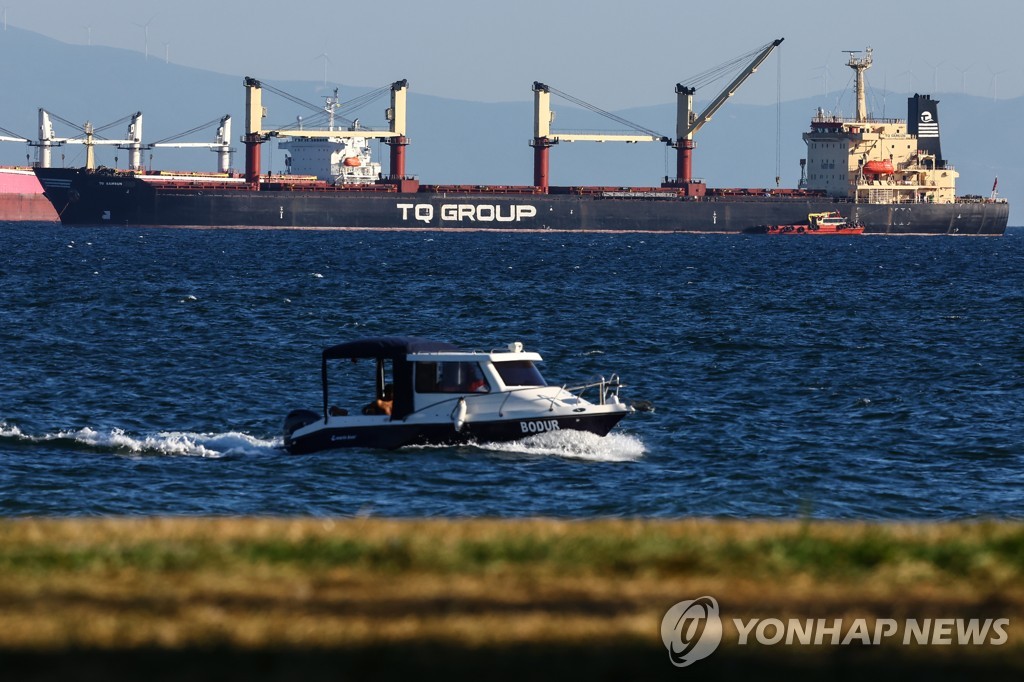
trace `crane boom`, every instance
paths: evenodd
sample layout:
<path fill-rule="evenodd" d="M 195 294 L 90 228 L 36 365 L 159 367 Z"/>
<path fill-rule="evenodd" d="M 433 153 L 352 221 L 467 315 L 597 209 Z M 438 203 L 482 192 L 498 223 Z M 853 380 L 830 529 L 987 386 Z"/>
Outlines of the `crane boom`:
<path fill-rule="evenodd" d="M 743 69 L 740 73 L 705 109 L 701 114 L 689 122 L 689 115 L 686 121 L 679 121 L 680 126 L 686 125 L 685 130 L 678 136 L 686 139 L 690 137 L 706 124 L 728 99 L 732 97 L 745 80 L 754 73 L 757 69 L 770 54 L 777 47 L 783 42 L 784 38 L 780 38 L 767 45 L 748 66 Z M 693 90 L 680 84 L 677 88 L 677 93 L 681 90 L 689 90 L 691 95 Z"/>

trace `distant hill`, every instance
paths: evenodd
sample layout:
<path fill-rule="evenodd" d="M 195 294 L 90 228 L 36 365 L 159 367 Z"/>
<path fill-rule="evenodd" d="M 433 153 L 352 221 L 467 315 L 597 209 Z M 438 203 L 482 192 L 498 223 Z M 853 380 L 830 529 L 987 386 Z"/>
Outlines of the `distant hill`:
<path fill-rule="evenodd" d="M 12 26 L 0 33 L 0 59 L 9 66 L 0 72 L 0 127 L 35 140 L 39 106 L 79 124 L 89 120 L 99 127 L 136 111 L 144 112 L 144 139 L 151 142 L 174 135 L 229 113 L 233 116 L 233 136 L 237 141 L 244 131 L 242 75 L 261 77 L 259 73 L 231 75 L 185 67 L 123 49 L 65 44 Z M 441 98 L 415 92 L 416 84 L 410 82 L 408 171 L 426 182 L 472 184 L 529 184 L 532 180 L 532 93 L 528 82 L 505 103 L 484 103 Z M 717 187 L 774 187 L 778 157 L 782 187 L 794 187 L 799 179 L 799 159 L 806 155 L 801 135 L 821 101 L 812 98 L 782 102 L 778 123 L 775 105 L 757 106 L 729 102 L 698 135 L 693 172 Z M 1024 115 L 1024 98 L 998 101 L 939 92 L 943 153 L 960 173 L 957 193 L 988 195 L 998 175 L 1000 193 L 1012 202 L 1011 224 L 1024 224 L 1024 167 L 1018 161 L 1024 154 L 1024 138 L 1016 130 Z M 674 175 L 675 152 L 660 144 L 629 145 L 576 143 L 556 145 L 550 157 L 553 184 L 658 185 L 665 175 Z M 665 84 L 666 104 L 614 112 L 667 135 L 673 134 L 675 110 L 671 84 Z M 208 151 L 159 150 L 150 152 L 154 168 L 213 170 L 216 156 Z M 609 123 L 553 98 L 557 129 L 609 129 Z M 267 93 L 268 124 L 283 125 L 314 113 Z M 311 103 L 321 103 L 335 84 L 274 81 L 273 85 Z M 367 126 L 385 126 L 386 96 L 353 115 Z M 17 143 L 0 144 L 0 164 L 24 164 L 34 150 Z M 54 154 L 54 164 L 81 165 L 85 160 L 81 146 L 66 146 Z M 906 94 L 885 94 L 886 117 L 906 117 Z M 284 155 L 273 143 L 264 148 L 264 169 L 284 170 Z M 100 164 L 125 166 L 126 151 L 103 147 L 96 153 Z M 367 89 L 339 85 L 343 101 L 364 93 Z M 213 140 L 213 129 L 191 135 L 190 141 Z M 124 136 L 124 125 L 103 132 L 110 139 Z M 58 135 L 72 137 L 75 131 L 57 123 Z M 242 145 L 238 143 L 234 166 L 242 167 Z M 376 156 L 387 166 L 387 150 L 383 145 Z M 825 100 L 834 103 L 841 93 L 831 93 Z M 571 82 L 555 86 L 571 92 Z"/>

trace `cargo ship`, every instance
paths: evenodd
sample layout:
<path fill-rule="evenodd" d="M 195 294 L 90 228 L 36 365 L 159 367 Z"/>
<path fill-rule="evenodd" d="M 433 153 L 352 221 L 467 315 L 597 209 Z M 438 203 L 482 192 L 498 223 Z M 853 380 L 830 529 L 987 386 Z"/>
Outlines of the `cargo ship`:
<path fill-rule="evenodd" d="M 994 196 L 957 197 L 955 190 L 957 172 L 941 154 L 937 99 L 917 94 L 909 98 L 907 119 L 879 119 L 867 115 L 864 72 L 872 65 L 872 51 L 852 52 L 847 65 L 856 72 L 856 114 L 849 119 L 818 110 L 803 138 L 808 148 L 797 189 L 714 189 L 691 174 L 695 135 L 781 42 L 780 38 L 750 53 L 754 57 L 699 115 L 693 108 L 695 87 L 677 84 L 677 120 L 674 138 L 639 128 L 636 134 L 572 134 L 553 131 L 550 97 L 560 92 L 542 83 L 534 82 L 534 183 L 526 186 L 428 185 L 406 174 L 406 103 L 408 81 L 391 83 L 387 130 L 372 130 L 358 125 L 320 130 L 263 128 L 262 82 L 246 77 L 245 172 L 207 174 L 95 168 L 35 169 L 46 195 L 64 224 L 309 228 L 615 231 L 750 233 L 760 226 L 803 224 L 811 213 L 837 213 L 869 234 L 916 235 L 1003 235 L 1009 217 L 1009 203 Z M 676 150 L 676 176 L 652 187 L 551 186 L 548 179 L 550 149 L 560 142 L 664 142 Z M 288 174 L 262 175 L 260 145 L 278 138 L 291 138 L 282 146 L 290 153 Z M 385 176 L 368 156 L 370 139 L 382 139 L 390 148 L 390 172 Z"/>
<path fill-rule="evenodd" d="M 36 222 L 57 221 L 57 216 L 52 205 L 43 194 L 43 189 L 32 168 L 28 166 L 0 166 L 0 222 L 31 221 Z M 0 127 L 0 142 L 29 142 L 28 140 Z"/>
<path fill-rule="evenodd" d="M 56 222 L 58 217 L 52 204 L 43 193 L 43 189 L 32 167 L 0 167 L 0 222 Z"/>

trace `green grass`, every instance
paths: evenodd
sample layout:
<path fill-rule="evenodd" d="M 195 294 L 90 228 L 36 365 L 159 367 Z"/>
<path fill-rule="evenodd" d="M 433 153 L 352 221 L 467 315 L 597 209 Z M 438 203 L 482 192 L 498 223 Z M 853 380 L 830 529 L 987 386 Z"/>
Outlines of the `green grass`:
<path fill-rule="evenodd" d="M 670 666 L 658 633 L 662 616 L 673 603 L 707 594 L 719 599 L 728 635 L 732 618 L 1011 618 L 1009 642 L 1002 647 L 753 647 L 723 646 L 708 663 L 692 670 L 703 678 L 835 676 L 852 675 L 891 680 L 912 673 L 931 678 L 960 677 L 978 668 L 991 677 L 1024 678 L 1024 540 L 1024 523 L 992 521 L 922 524 L 784 521 L 256 519 L 0 519 L 0 671 L 17 670 L 16 679 L 66 679 L 83 670 L 94 679 L 225 679 L 242 670 L 255 679 L 292 679 L 289 670 L 306 679 L 336 679 L 339 669 L 379 679 L 407 679 L 427 666 L 448 676 L 496 679 L 603 677 L 679 679 L 680 671 Z"/>

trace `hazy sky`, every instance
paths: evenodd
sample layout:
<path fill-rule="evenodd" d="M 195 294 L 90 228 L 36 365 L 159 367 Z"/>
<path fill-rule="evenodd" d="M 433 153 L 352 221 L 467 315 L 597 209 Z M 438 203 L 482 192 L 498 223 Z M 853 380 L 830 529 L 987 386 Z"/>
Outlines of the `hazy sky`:
<path fill-rule="evenodd" d="M 7 23 L 69 43 L 103 45 L 144 52 L 148 40 L 149 58 L 231 74 L 272 80 L 324 80 L 341 84 L 380 86 L 405 77 L 416 92 L 475 101 L 529 100 L 532 81 L 539 80 L 602 107 L 612 109 L 672 102 L 675 83 L 783 36 L 780 59 L 773 56 L 737 97 L 744 102 L 771 103 L 777 99 L 777 70 L 781 64 L 783 100 L 847 88 L 851 74 L 842 51 L 874 47 L 875 65 L 869 74 L 873 87 L 906 92 L 961 92 L 1003 99 L 1024 94 L 1024 65 L 1017 44 L 1024 21 L 1024 3 L 1019 0 L 936 0 L 916 2 L 862 0 L 856 3 L 719 0 L 713 3 L 664 0 L 503 0 L 370 1 L 326 0 L 269 1 L 261 0 L 0 0 Z"/>

